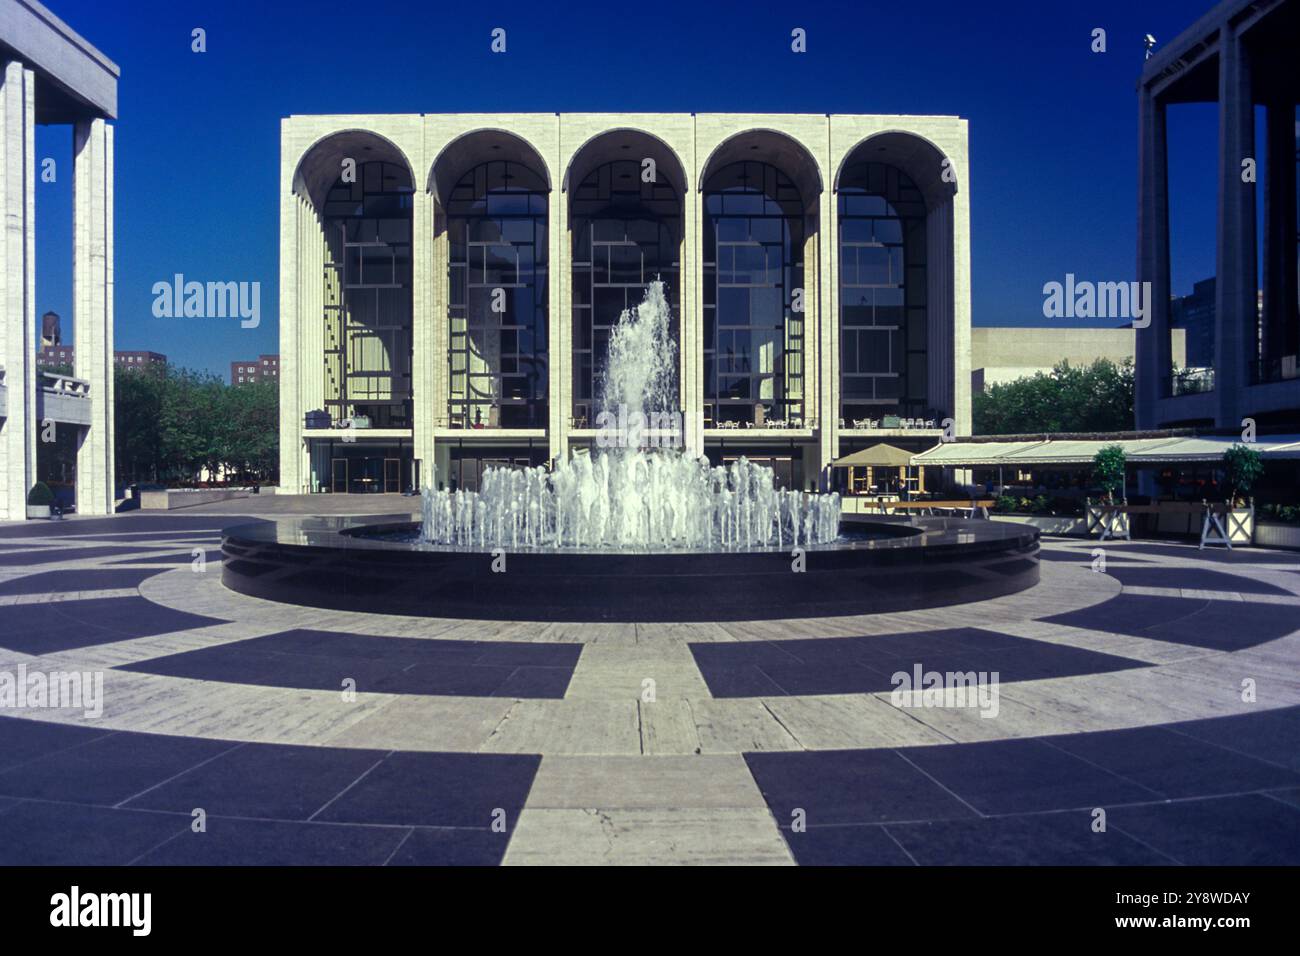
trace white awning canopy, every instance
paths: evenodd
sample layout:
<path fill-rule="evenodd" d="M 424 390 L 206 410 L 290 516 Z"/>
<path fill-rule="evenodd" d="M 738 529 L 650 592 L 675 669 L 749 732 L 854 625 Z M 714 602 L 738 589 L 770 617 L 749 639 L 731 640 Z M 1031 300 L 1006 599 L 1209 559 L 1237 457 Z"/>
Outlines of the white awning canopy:
<path fill-rule="evenodd" d="M 1100 440 L 1052 439 L 1043 440 L 954 442 L 942 443 L 913 457 L 914 465 L 959 467 L 992 466 L 1063 466 L 1090 465 L 1100 448 L 1116 445 L 1123 447 L 1130 464 L 1152 465 L 1211 462 L 1218 461 L 1229 447 L 1242 443 L 1240 438 L 1225 436 L 1188 437 L 1169 436 L 1156 438 Z M 1253 446 L 1265 460 L 1300 460 L 1300 436 L 1260 436 Z"/>

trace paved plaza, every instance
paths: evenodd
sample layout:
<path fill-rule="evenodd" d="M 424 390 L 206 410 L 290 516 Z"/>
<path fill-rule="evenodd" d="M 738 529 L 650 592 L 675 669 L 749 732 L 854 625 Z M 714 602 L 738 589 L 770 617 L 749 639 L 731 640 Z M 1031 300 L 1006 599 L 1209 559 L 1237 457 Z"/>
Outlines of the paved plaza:
<path fill-rule="evenodd" d="M 221 586 L 220 530 L 244 520 L 229 503 L 206 510 L 0 525 L 0 674 L 102 673 L 102 714 L 88 717 L 81 706 L 0 708 L 0 863 L 7 864 L 1163 864 L 1300 864 L 1300 554 L 1261 550 L 1211 551 L 1171 542 L 1106 542 L 1102 572 L 1090 540 L 1045 540 L 1040 586 L 1010 597 L 942 609 L 859 617 L 710 624 L 524 624 L 345 613 L 271 603 L 234 594 Z M 996 672 L 994 706 L 928 706 L 919 696 L 893 700 L 895 673 Z"/>

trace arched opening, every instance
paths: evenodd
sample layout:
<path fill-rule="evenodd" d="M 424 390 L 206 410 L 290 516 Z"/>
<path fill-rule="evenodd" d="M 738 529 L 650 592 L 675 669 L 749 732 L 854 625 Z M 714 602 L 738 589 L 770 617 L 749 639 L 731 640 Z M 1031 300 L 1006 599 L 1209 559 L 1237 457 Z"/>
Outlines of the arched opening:
<path fill-rule="evenodd" d="M 539 173 L 521 162 L 491 159 L 467 170 L 451 188 L 445 206 L 449 253 L 449 380 L 448 415 L 453 427 L 486 428 L 546 428 L 548 402 L 547 183 Z"/>
<path fill-rule="evenodd" d="M 407 160 L 393 143 L 373 133 L 354 130 L 337 133 L 314 145 L 300 162 L 293 184 L 298 199 L 296 304 L 299 348 L 299 383 L 310 464 L 307 489 L 343 492 L 399 492 L 416 484 L 409 431 L 413 421 L 413 316 L 412 227 L 414 179 Z"/>
<path fill-rule="evenodd" d="M 953 258 L 951 200 L 956 185 L 949 162 L 930 143 L 909 133 L 881 133 L 858 145 L 845 160 L 837 181 L 840 338 L 840 418 L 845 429 L 904 427 L 919 422 L 933 429 L 952 411 Z"/>
<path fill-rule="evenodd" d="M 805 207 L 798 187 L 781 169 L 761 161 L 739 161 L 722 167 L 708 177 L 704 183 L 703 266 L 704 291 L 702 306 L 704 363 L 705 426 L 761 425 L 771 421 L 803 421 L 804 315 L 803 311 Z"/>
<path fill-rule="evenodd" d="M 411 358 L 412 350 L 412 299 L 411 234 L 413 185 L 408 171 L 400 165 L 381 160 L 359 162 L 353 182 L 340 177 L 323 199 L 322 220 L 328 254 L 325 264 L 325 407 L 335 423 L 350 421 L 353 428 L 410 428 L 412 420 Z"/>
<path fill-rule="evenodd" d="M 660 141 L 643 133 L 622 130 L 608 133 L 582 148 L 570 168 L 570 214 L 572 253 L 573 365 L 572 414 L 574 427 L 590 427 L 608 352 L 609 333 L 623 311 L 639 304 L 650 281 L 662 279 L 672 311 L 672 337 L 680 344 L 680 254 L 683 232 L 682 197 L 685 178 L 679 163 Z"/>
<path fill-rule="evenodd" d="M 919 191 L 901 169 L 881 163 L 867 162 L 847 168 L 841 182 L 838 199 L 840 258 L 841 416 L 849 428 L 861 421 L 923 412 L 926 405 L 926 217 Z"/>

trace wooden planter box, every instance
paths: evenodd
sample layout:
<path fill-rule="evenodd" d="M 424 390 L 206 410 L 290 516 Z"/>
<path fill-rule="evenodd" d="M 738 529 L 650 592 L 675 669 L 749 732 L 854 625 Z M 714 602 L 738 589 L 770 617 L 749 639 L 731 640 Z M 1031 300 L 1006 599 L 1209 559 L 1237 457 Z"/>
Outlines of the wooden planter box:
<path fill-rule="evenodd" d="M 51 517 L 51 507 L 48 505 L 26 505 L 26 517 L 29 519 L 47 519 Z"/>

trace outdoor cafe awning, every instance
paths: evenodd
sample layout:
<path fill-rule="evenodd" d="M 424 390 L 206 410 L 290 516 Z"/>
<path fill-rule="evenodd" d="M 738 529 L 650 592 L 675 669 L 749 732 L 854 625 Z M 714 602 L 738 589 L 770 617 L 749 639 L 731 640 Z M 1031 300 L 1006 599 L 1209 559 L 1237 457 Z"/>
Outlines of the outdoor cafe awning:
<path fill-rule="evenodd" d="M 879 443 L 868 448 L 857 451 L 832 462 L 832 467 L 837 468 L 860 467 L 904 467 L 912 464 L 913 453 L 885 443 Z"/>
<path fill-rule="evenodd" d="M 1121 445 L 1130 465 L 1190 464 L 1219 461 L 1226 449 L 1242 442 L 1235 436 L 1213 436 L 1191 437 L 1168 436 L 1155 438 L 1096 440 L 1059 439 L 975 442 L 966 441 L 942 443 L 913 457 L 914 465 L 955 467 L 998 466 L 1090 466 L 1097 451 L 1109 445 Z M 1300 458 L 1300 435 L 1260 436 L 1253 446 L 1265 461 Z"/>

